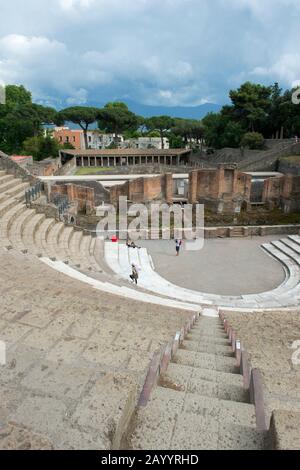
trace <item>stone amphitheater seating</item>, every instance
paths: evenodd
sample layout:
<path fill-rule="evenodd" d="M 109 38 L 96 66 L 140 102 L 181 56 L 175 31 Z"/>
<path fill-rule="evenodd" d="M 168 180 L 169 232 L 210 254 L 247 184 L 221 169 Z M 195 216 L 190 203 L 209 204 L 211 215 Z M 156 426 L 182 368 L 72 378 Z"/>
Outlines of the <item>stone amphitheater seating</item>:
<path fill-rule="evenodd" d="M 135 409 L 138 391 L 142 386 L 153 352 L 171 337 L 174 331 L 181 327 L 186 315 L 181 310 L 171 309 L 140 302 L 128 301 L 124 298 L 104 292 L 97 294 L 86 285 L 49 268 L 33 255 L 0 248 L 0 260 L 2 268 L 0 274 L 1 315 L 0 320 L 0 338 L 7 344 L 7 366 L 0 366 L 0 448 L 20 448 L 24 445 L 33 448 L 81 448 L 108 449 L 120 446 L 120 439 Z"/>
<path fill-rule="evenodd" d="M 0 448 L 108 449 L 128 447 L 136 449 L 236 449 L 241 448 L 260 449 L 264 447 L 265 434 L 256 430 L 254 406 L 249 403 L 249 390 L 245 390 L 230 344 L 219 319 L 202 316 L 180 347 L 158 385 L 153 390 L 147 407 L 137 408 L 137 403 L 153 354 L 168 343 L 174 332 L 179 330 L 190 315 L 204 306 L 221 306 L 247 308 L 270 307 L 298 302 L 300 237 L 293 237 L 263 247 L 285 266 L 286 278 L 283 284 L 273 291 L 255 296 L 227 297 L 210 295 L 176 287 L 156 273 L 146 250 L 128 250 L 125 245 L 106 243 L 87 234 L 26 207 L 23 193 L 29 184 L 0 171 L 0 260 L 2 268 L 0 272 L 1 315 L 0 320 L 0 339 L 7 343 L 7 365 L 0 369 Z M 141 267 L 138 289 L 127 284 L 132 261 Z"/>
<path fill-rule="evenodd" d="M 101 259 L 99 252 L 104 249 L 100 246 L 104 242 L 86 234 L 81 230 L 77 230 L 51 218 L 47 218 L 44 214 L 36 213 L 34 209 L 27 208 L 24 202 L 24 192 L 29 183 L 21 183 L 12 176 L 0 176 L 0 189 L 2 197 L 0 206 L 1 222 L 1 245 L 7 248 L 12 248 L 24 253 L 28 253 L 39 257 L 52 268 L 57 270 L 88 284 L 93 288 L 136 300 L 197 312 L 200 308 L 189 301 L 185 302 L 139 292 L 113 277 L 109 277 L 105 263 Z M 91 275 L 95 276 L 103 274 L 103 270 L 105 275 L 95 280 Z"/>

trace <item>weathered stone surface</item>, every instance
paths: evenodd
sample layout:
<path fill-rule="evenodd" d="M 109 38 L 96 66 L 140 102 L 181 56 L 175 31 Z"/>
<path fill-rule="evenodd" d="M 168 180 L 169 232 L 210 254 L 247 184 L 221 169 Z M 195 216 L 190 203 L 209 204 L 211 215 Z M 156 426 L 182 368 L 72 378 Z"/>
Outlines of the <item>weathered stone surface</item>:
<path fill-rule="evenodd" d="M 13 250 L 9 252 L 0 250 L 0 261 L 3 268 L 0 273 L 0 293 L 1 297 L 0 320 L 0 340 L 8 339 L 7 364 L 0 367 L 0 427 L 7 430 L 0 436 L 0 448 L 107 449 L 118 446 L 136 405 L 137 395 L 136 383 L 142 384 L 149 364 L 155 349 L 173 336 L 173 332 L 180 328 L 185 317 L 181 311 L 131 301 L 93 290 L 89 287 L 55 272 L 30 255 L 20 255 Z"/>
<path fill-rule="evenodd" d="M 30 431 L 30 430 L 20 427 L 12 425 L 7 425 L 6 427 L 0 428 L 0 450 L 52 450 L 53 447 L 50 441 L 46 438 Z"/>
<path fill-rule="evenodd" d="M 300 412 L 287 411 L 279 410 L 274 410 L 271 421 L 270 432 L 271 447 L 275 450 L 300 450 Z"/>

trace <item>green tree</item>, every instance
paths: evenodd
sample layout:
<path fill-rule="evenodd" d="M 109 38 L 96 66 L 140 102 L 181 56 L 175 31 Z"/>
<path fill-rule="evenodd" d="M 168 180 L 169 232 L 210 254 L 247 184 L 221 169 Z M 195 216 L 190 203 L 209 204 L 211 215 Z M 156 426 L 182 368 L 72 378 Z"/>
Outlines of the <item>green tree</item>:
<path fill-rule="evenodd" d="M 87 133 L 90 125 L 96 122 L 99 117 L 100 110 L 98 108 L 90 107 L 74 106 L 76 107 L 70 107 L 63 110 L 58 114 L 58 119 L 65 121 L 63 122 L 69 121 L 80 126 L 83 131 L 84 136 L 85 148 L 88 149 L 88 140 Z"/>
<path fill-rule="evenodd" d="M 22 86 L 8 85 L 6 88 L 6 103 L 0 106 L 0 148 L 7 153 L 18 153 L 22 150 L 22 146 L 25 139 L 29 137 L 37 136 L 42 133 L 42 128 L 43 124 L 50 124 L 55 121 L 57 113 L 53 108 L 48 108 L 32 103 L 31 93 Z"/>
<path fill-rule="evenodd" d="M 249 132 L 244 135 L 242 139 L 242 146 L 248 148 L 252 150 L 262 150 L 264 147 L 264 138 L 262 134 L 255 132 Z"/>
<path fill-rule="evenodd" d="M 99 111 L 98 121 L 98 125 L 99 129 L 108 133 L 113 133 L 116 138 L 118 134 L 122 134 L 123 132 L 132 133 L 136 132 L 139 126 L 140 122 L 140 118 L 130 111 L 125 103 L 119 102 L 112 102 L 106 104 L 104 108 Z"/>
<path fill-rule="evenodd" d="M 242 137 L 245 132 L 242 126 L 239 122 L 234 122 L 227 116 L 220 113 L 210 113 L 202 121 L 204 137 L 208 146 L 218 149 L 226 147 L 230 147 L 235 148 L 239 147 L 241 142 Z"/>
<path fill-rule="evenodd" d="M 238 121 L 245 129 L 253 132 L 258 129 L 260 129 L 265 125 L 268 118 L 268 114 L 272 92 L 272 87 L 268 87 L 246 81 L 239 89 L 230 91 L 229 95 L 233 105 L 233 114 Z"/>
<path fill-rule="evenodd" d="M 37 136 L 26 139 L 23 144 L 23 149 L 22 153 L 28 155 L 32 155 L 35 161 L 40 161 L 51 157 L 56 158 L 60 149 L 62 148 L 56 140 L 51 137 L 52 136 L 46 135 L 48 136 Z"/>
<path fill-rule="evenodd" d="M 175 149 L 183 148 L 183 142 L 182 137 L 171 132 L 168 136 L 170 148 Z"/>
<path fill-rule="evenodd" d="M 155 117 L 152 117 L 145 120 L 145 124 L 147 128 L 150 132 L 154 131 L 158 131 L 161 139 L 162 149 L 164 149 L 164 138 L 166 135 L 174 125 L 174 119 L 168 116 L 159 116 Z"/>

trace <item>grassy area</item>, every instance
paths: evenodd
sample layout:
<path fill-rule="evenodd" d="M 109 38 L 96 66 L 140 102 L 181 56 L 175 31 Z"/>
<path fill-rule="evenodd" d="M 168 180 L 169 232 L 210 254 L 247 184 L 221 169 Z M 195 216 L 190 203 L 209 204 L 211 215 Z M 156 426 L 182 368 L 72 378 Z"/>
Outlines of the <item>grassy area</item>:
<path fill-rule="evenodd" d="M 79 168 L 76 172 L 75 175 L 78 176 L 95 175 L 112 170 L 108 167 L 81 167 L 83 168 Z"/>
<path fill-rule="evenodd" d="M 291 163 L 298 164 L 300 165 L 300 155 L 294 155 L 296 156 L 283 157 L 282 160 L 285 160 Z"/>

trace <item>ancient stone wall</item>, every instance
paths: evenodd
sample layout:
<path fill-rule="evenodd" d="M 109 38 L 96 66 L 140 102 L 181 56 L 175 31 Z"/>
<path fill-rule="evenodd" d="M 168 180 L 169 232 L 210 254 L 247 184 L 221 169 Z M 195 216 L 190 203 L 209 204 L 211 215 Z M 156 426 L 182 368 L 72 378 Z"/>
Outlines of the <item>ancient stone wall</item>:
<path fill-rule="evenodd" d="M 33 164 L 27 165 L 27 168 L 30 173 L 35 176 L 53 176 L 58 170 L 60 166 L 60 161 L 59 159 L 55 159 L 47 162 L 34 162 Z"/>
<path fill-rule="evenodd" d="M 276 178 L 271 178 L 265 181 L 263 195 L 263 200 L 271 210 L 275 207 L 279 207 L 286 213 L 296 212 L 300 211 L 300 176 L 286 175 L 285 176 Z"/>
<path fill-rule="evenodd" d="M 9 158 L 9 156 L 4 153 L 0 151 L 0 170 L 4 170 L 8 173 L 13 175 L 17 178 L 20 178 L 24 180 L 28 181 L 32 184 L 36 183 L 38 181 L 35 177 L 31 175 L 29 171 L 23 168 L 15 162 Z"/>
<path fill-rule="evenodd" d="M 129 181 L 122 185 L 116 185 L 110 188 L 110 202 L 113 204 L 117 204 L 120 196 L 128 197 L 126 198 L 133 203 L 148 203 L 152 201 L 164 201 L 172 204 L 173 194 L 173 181 L 171 172 L 166 174 L 147 178 L 140 178 Z"/>
<path fill-rule="evenodd" d="M 51 199 L 56 195 L 66 196 L 71 203 L 76 203 L 79 212 L 85 212 L 90 213 L 95 207 L 95 197 L 94 190 L 95 189 L 79 185 L 71 184 L 67 184 L 63 185 L 53 185 L 51 189 Z"/>
<path fill-rule="evenodd" d="M 232 212 L 250 204 L 251 182 L 251 176 L 238 171 L 235 165 L 225 165 L 221 164 L 217 169 L 208 169 L 194 170 L 190 173 L 189 180 L 189 203 L 204 203 L 211 211 L 224 212 Z"/>
<path fill-rule="evenodd" d="M 284 158 L 279 161 L 279 165 L 278 170 L 279 172 L 284 174 L 289 175 L 299 176 L 300 174 L 300 164 L 296 162 L 291 161 L 288 159 L 284 159 Z M 299 154 L 300 156 L 300 152 L 299 150 Z"/>

